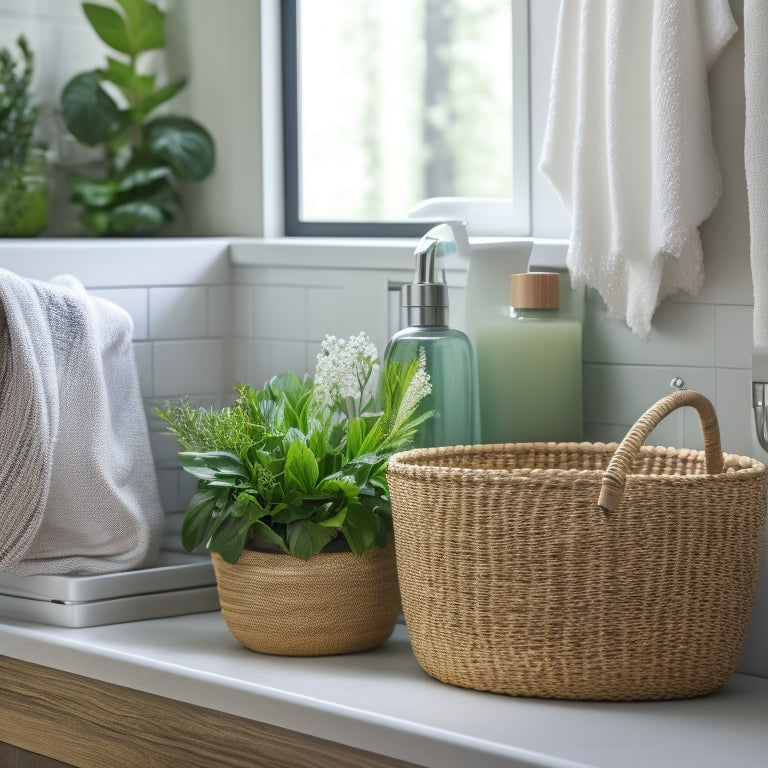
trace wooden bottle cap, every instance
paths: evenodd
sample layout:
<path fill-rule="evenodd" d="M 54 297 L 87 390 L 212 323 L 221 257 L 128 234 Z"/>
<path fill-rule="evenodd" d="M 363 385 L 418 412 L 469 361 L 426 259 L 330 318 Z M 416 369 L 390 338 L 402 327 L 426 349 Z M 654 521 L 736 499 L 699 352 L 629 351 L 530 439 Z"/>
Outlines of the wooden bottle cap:
<path fill-rule="evenodd" d="M 523 309 L 558 309 L 560 304 L 559 283 L 559 275 L 554 272 L 529 272 L 510 275 L 510 303 L 513 307 Z"/>

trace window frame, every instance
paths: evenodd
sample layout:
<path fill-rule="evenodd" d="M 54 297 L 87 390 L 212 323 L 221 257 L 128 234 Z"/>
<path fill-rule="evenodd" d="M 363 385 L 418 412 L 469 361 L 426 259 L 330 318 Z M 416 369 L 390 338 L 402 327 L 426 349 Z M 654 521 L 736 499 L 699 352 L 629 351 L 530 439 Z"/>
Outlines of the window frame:
<path fill-rule="evenodd" d="M 280 24 L 281 88 L 283 163 L 283 224 L 285 237 L 405 237 L 410 238 L 423 236 L 425 229 L 424 218 L 399 221 L 314 221 L 300 219 L 299 85 L 297 0 L 280 0 Z M 476 233 L 504 236 L 531 236 L 531 202 L 529 42 L 528 0 L 509 0 L 512 6 L 513 34 L 513 186 L 511 198 L 497 198 L 508 202 L 508 206 L 499 206 L 505 215 L 493 222 L 490 230 Z M 443 218 L 455 219 L 462 210 L 470 211 L 481 203 L 477 198 L 448 198 L 450 213 L 441 214 L 440 199 L 418 203 L 418 208 L 429 202 L 425 216 L 431 220 Z M 461 218 L 471 218 L 465 214 Z"/>

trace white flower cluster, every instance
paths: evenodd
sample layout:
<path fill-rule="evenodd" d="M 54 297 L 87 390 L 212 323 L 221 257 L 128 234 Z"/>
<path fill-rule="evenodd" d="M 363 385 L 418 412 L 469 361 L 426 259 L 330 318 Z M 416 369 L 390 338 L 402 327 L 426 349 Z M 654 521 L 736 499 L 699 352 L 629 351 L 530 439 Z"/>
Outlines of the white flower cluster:
<path fill-rule="evenodd" d="M 398 412 L 396 420 L 399 423 L 406 419 L 412 413 L 413 413 L 423 398 L 430 394 L 432 390 L 430 376 L 426 369 L 426 353 L 424 347 L 419 347 L 419 366 L 412 378 L 403 396 Z"/>
<path fill-rule="evenodd" d="M 377 349 L 365 333 L 345 339 L 327 335 L 321 345 L 321 351 L 318 355 L 314 383 L 314 403 L 316 407 L 334 408 L 359 414 L 364 406 L 373 396 L 376 382 L 373 373 L 378 371 L 380 363 Z"/>

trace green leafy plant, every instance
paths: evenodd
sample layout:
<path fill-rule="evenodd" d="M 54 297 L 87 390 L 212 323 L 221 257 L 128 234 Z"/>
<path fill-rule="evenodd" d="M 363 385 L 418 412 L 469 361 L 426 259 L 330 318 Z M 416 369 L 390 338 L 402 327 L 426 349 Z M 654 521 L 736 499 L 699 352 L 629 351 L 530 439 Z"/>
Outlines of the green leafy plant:
<path fill-rule="evenodd" d="M 215 152 L 213 139 L 203 126 L 190 118 L 171 115 L 150 116 L 156 108 L 173 98 L 186 86 L 184 79 L 158 87 L 156 75 L 139 73 L 138 62 L 144 52 L 165 48 L 165 14 L 148 0 L 115 0 L 121 10 L 91 3 L 83 3 L 82 8 L 93 29 L 108 46 L 123 56 L 119 59 L 108 55 L 106 67 L 81 73 L 73 77 L 64 87 L 61 98 L 64 119 L 69 130 L 79 142 L 88 146 L 102 145 L 106 149 L 108 168 L 105 178 L 97 179 L 73 174 L 69 179 L 73 199 L 84 207 L 80 222 L 87 231 L 100 235 L 153 235 L 177 215 L 181 204 L 178 188 L 179 180 L 203 180 L 213 169 Z"/>
<path fill-rule="evenodd" d="M 391 527 L 391 513 L 386 476 L 386 460 L 395 452 L 410 446 L 418 426 L 432 414 L 419 405 L 432 388 L 422 361 L 387 366 L 377 387 L 380 365 L 377 352 L 364 333 L 346 340 L 328 336 L 323 343 L 315 376 L 302 378 L 289 371 L 273 378 L 261 390 L 241 385 L 235 405 L 220 410 L 194 409 L 185 401 L 158 411 L 185 450 L 179 454 L 185 470 L 198 479 L 198 491 L 191 499 L 182 530 L 182 544 L 190 551 L 203 544 L 229 562 L 235 564 L 244 548 L 267 545 L 305 560 L 339 542 L 358 555 L 374 545 L 384 546 Z"/>
<path fill-rule="evenodd" d="M 0 50 L 0 173 L 5 174 L 10 171 L 20 169 L 25 163 L 28 149 L 32 142 L 32 136 L 39 111 L 31 102 L 30 86 L 33 74 L 34 57 L 25 37 L 21 35 L 16 41 L 21 53 L 21 63 L 16 60 L 8 48 L 4 47 Z"/>
<path fill-rule="evenodd" d="M 25 37 L 21 35 L 16 40 L 21 56 L 20 60 L 16 59 L 7 47 L 0 48 L 0 235 L 36 235 L 46 227 L 48 213 L 48 196 L 43 173 L 45 162 L 44 153 L 45 145 L 32 139 L 38 116 L 38 108 L 32 104 L 31 83 L 34 71 L 34 56 Z M 36 174 L 37 178 L 32 182 L 29 177 Z"/>

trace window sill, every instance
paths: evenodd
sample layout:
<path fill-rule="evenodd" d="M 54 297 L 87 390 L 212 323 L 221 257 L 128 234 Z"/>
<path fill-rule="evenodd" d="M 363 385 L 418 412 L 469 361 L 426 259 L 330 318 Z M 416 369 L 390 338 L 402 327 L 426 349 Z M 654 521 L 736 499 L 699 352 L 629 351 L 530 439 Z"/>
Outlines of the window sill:
<path fill-rule="evenodd" d="M 233 265 L 248 266 L 314 267 L 367 270 L 412 270 L 414 266 L 413 253 L 419 239 L 409 238 L 398 239 L 368 238 L 285 238 L 267 239 L 237 238 L 231 239 L 230 252 Z M 505 243 L 533 247 L 531 264 L 539 268 L 564 268 L 567 241 L 511 237 L 470 237 L 470 247 L 496 243 Z M 440 267 L 448 271 L 465 272 L 467 268 L 466 258 L 455 253 L 440 259 Z"/>

